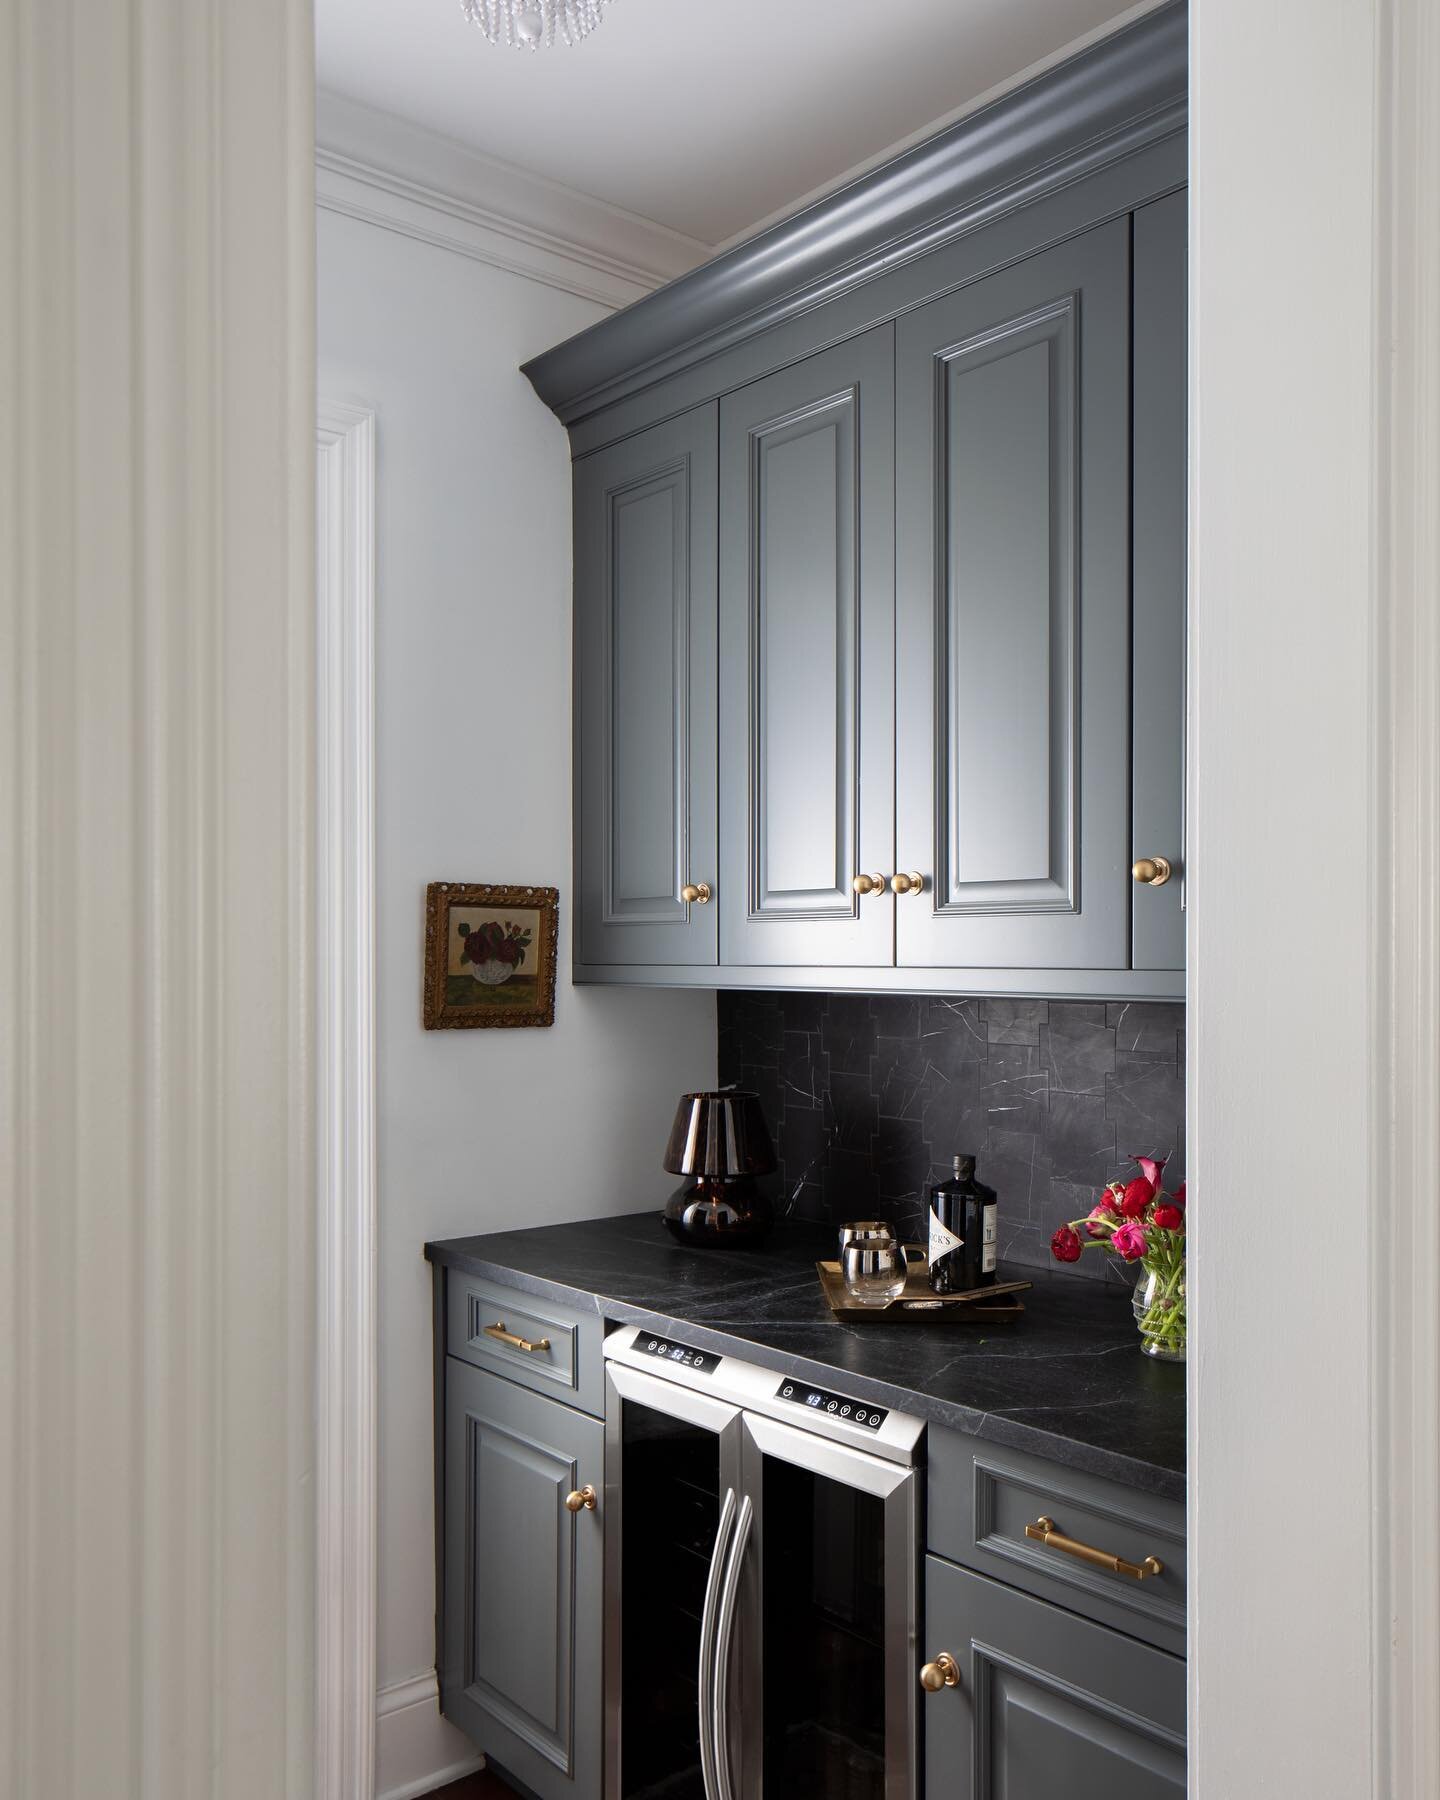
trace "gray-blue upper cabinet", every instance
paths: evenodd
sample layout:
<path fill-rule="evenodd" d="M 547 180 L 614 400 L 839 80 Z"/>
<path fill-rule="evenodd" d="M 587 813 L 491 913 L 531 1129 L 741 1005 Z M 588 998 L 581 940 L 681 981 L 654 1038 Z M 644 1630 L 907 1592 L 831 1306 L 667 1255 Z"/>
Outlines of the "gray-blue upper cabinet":
<path fill-rule="evenodd" d="M 1126 969 L 1130 958 L 1129 409 L 1130 224 L 1120 218 L 945 296 L 900 320 L 897 343 L 897 864 L 923 878 L 896 906 L 897 961 L 911 967 Z"/>
<path fill-rule="evenodd" d="M 720 416 L 720 961 L 725 964 L 881 966 L 893 962 L 893 914 L 884 885 L 893 857 L 894 330 L 888 323 L 724 396 Z M 856 876 L 874 877 L 872 892 L 857 892 Z"/>
<path fill-rule="evenodd" d="M 716 718 L 716 485 L 717 407 L 703 405 L 577 461 L 575 468 L 575 829 L 578 962 L 602 965 L 714 965 L 717 959 Z"/>
<path fill-rule="evenodd" d="M 1184 0 L 1165 0 L 1143 18 L 526 365 L 538 393 L 569 427 L 576 468 L 576 979 L 660 984 L 873 989 L 1134 999 L 1184 996 L 1185 277 L 1187 16 Z"/>
<path fill-rule="evenodd" d="M 1135 862 L 1167 860 L 1177 873 L 1162 884 L 1134 881 L 1132 888 L 1132 966 L 1137 970 L 1183 970 L 1185 963 L 1184 877 L 1185 659 L 1187 555 L 1187 210 L 1185 193 L 1175 193 L 1136 210 L 1133 220 L 1133 393 L 1132 842 Z"/>

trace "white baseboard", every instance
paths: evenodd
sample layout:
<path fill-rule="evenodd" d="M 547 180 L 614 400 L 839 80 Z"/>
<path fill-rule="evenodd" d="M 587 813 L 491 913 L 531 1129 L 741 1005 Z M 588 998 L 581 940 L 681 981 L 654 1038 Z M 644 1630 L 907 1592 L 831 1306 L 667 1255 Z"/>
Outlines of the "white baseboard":
<path fill-rule="evenodd" d="M 376 1800 L 414 1800 L 485 1766 L 483 1757 L 458 1729 L 439 1713 L 437 1676 L 432 1669 L 423 1675 L 379 1690 L 377 1702 L 376 1749 Z"/>

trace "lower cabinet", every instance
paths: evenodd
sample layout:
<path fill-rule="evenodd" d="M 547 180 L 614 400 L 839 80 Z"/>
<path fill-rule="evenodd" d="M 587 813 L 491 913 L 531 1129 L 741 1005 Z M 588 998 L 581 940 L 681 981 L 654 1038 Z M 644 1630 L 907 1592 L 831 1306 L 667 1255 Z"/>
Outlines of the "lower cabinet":
<path fill-rule="evenodd" d="M 754 1497 L 751 1551 L 737 1594 L 738 1661 L 731 1748 L 735 1780 L 715 1785 L 723 1800 L 841 1800 L 874 1790 L 907 1800 L 1183 1800 L 1186 1788 L 1184 1507 L 931 1424 L 926 1475 L 927 1552 L 917 1549 L 911 1476 L 829 1445 L 823 1459 L 792 1430 L 704 1394 L 689 1394 L 612 1362 L 606 1400 L 598 1398 L 602 1326 L 597 1312 L 443 1267 L 437 1271 L 438 1655 L 442 1711 L 535 1800 L 702 1800 L 697 1671 L 721 1499 L 727 1489 Z M 925 1590 L 921 1637 L 907 1627 L 917 1574 Z M 603 1686 L 606 1632 L 613 1666 L 608 1746 Z M 611 1463 L 605 1468 L 605 1423 L 584 1405 L 611 1411 Z M 605 1617 L 606 1531 L 614 1604 Z M 874 1737 L 870 1764 L 853 1753 L 868 1731 Z M 574 1404 L 524 1383 L 555 1384 Z"/>
<path fill-rule="evenodd" d="M 1186 1794 L 1186 1672 L 1184 1660 L 931 1555 L 926 1558 L 926 1655 L 935 1663 L 947 1654 L 956 1668 L 940 1667 L 954 1682 L 926 1695 L 924 1800 L 1139 1800 L 1178 1800 Z"/>
<path fill-rule="evenodd" d="M 599 1420 L 450 1356 L 445 1359 L 441 1708 L 494 1760 L 543 1800 L 595 1800 L 600 1792 L 603 1540 L 603 1427 Z"/>

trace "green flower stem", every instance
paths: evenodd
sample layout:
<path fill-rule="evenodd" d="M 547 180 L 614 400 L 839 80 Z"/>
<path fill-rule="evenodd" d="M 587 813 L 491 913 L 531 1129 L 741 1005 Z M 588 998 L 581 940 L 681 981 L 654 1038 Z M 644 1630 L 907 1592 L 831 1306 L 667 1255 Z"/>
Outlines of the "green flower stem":
<path fill-rule="evenodd" d="M 1141 1264 L 1147 1273 L 1158 1278 L 1161 1285 L 1140 1321 L 1139 1328 L 1143 1336 L 1168 1349 L 1177 1350 L 1185 1347 L 1187 1336 L 1187 1320 L 1185 1303 L 1181 1290 L 1185 1273 L 1184 1240 L 1177 1234 L 1165 1233 L 1165 1237 L 1180 1240 L 1163 1246 L 1160 1254 L 1145 1257 Z"/>
<path fill-rule="evenodd" d="M 1185 1348 L 1188 1333 L 1185 1299 L 1182 1291 L 1186 1267 L 1184 1231 L 1167 1231 L 1148 1224 L 1145 1228 L 1152 1250 L 1140 1262 L 1146 1274 L 1158 1277 L 1161 1285 L 1139 1322 L 1141 1336 L 1169 1349 L 1178 1350 Z M 1082 1239 L 1082 1250 L 1096 1249 L 1115 1254 L 1111 1239 L 1123 1220 L 1094 1219 L 1088 1216 L 1068 1222 Z M 1098 1226 L 1104 1235 L 1090 1236 L 1090 1226 Z"/>

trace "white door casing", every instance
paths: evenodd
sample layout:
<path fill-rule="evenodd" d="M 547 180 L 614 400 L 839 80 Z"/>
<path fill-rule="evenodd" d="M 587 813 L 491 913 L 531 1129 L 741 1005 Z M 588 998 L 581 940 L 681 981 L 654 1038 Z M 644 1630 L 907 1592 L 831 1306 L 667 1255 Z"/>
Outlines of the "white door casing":
<path fill-rule="evenodd" d="M 1440 1568 L 1434 1530 L 1440 1511 L 1440 1239 L 1435 1198 L 1440 1162 L 1440 618 L 1440 360 L 1434 345 L 1440 298 L 1440 14 L 1432 0 L 1207 0 L 1191 9 L 1192 606 L 1190 615 L 1189 1026 L 1192 1360 L 1190 1366 L 1190 1789 L 1200 1798 L 1304 1793 L 1312 1800 L 1431 1800 L 1440 1789 Z"/>
<path fill-rule="evenodd" d="M 374 694 L 375 420 L 368 410 L 321 401 L 317 429 L 316 1048 L 317 1082 L 317 1731 L 316 1800 L 373 1800 L 376 1709 L 377 1378 L 375 1097 Z"/>

